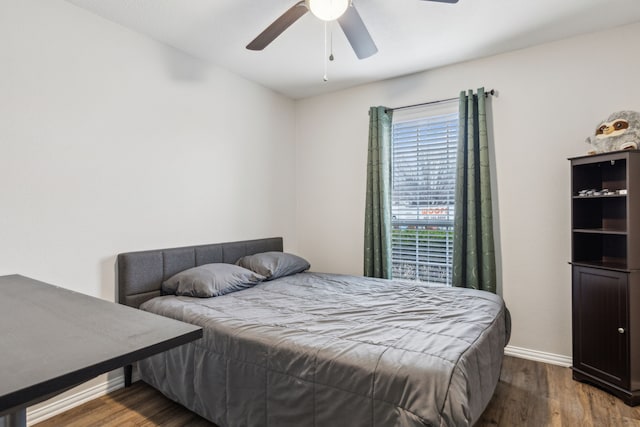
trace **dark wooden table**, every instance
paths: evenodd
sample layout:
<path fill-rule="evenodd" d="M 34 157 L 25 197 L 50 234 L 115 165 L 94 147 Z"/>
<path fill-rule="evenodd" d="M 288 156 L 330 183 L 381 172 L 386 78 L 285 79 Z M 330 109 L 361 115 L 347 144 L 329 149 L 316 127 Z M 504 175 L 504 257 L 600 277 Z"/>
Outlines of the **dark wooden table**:
<path fill-rule="evenodd" d="M 26 408 L 97 376 L 201 337 L 202 329 L 196 326 L 85 295 L 18 275 L 0 276 L 0 427 L 21 426 L 26 425 Z"/>

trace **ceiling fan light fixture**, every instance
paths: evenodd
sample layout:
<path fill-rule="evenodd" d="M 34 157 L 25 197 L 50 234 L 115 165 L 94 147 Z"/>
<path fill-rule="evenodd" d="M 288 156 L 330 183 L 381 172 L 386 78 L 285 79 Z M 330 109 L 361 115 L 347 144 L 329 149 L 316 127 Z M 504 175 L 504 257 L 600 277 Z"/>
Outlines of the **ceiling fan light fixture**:
<path fill-rule="evenodd" d="M 308 8 L 314 16 L 324 21 L 334 21 L 343 15 L 347 9 L 350 3 L 350 0 L 305 0 Z"/>

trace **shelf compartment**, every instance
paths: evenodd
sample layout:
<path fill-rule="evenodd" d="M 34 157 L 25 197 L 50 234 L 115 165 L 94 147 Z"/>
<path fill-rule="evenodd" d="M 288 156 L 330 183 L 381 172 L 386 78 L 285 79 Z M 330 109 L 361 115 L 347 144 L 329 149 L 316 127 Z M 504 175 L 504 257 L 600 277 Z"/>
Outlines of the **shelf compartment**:
<path fill-rule="evenodd" d="M 573 195 L 577 195 L 581 190 L 590 189 L 594 189 L 598 190 L 607 189 L 611 191 L 615 191 L 627 188 L 626 183 L 626 175 L 627 165 L 626 158 L 619 159 L 608 161 L 583 164 L 573 166 L 572 185 Z"/>
<path fill-rule="evenodd" d="M 573 199 L 573 207 L 572 211 L 573 223 L 573 229 L 590 230 L 601 230 L 601 232 L 626 232 L 627 222 L 627 200 L 626 196 L 609 196 L 599 197 L 577 197 Z"/>
<path fill-rule="evenodd" d="M 599 233 L 586 233 L 573 231 L 572 236 L 573 241 L 572 250 L 572 261 L 576 263 L 588 264 L 595 266 L 610 266 L 611 268 L 626 269 L 628 266 L 627 253 L 627 237 L 625 234 Z"/>

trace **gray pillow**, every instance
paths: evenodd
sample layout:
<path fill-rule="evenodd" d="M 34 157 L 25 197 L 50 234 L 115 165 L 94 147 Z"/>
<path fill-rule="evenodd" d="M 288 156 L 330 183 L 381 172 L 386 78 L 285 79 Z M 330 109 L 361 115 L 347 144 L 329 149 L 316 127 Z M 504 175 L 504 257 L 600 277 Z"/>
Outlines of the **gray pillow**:
<path fill-rule="evenodd" d="M 266 280 L 272 280 L 281 277 L 302 272 L 310 269 L 310 263 L 303 258 L 289 253 L 277 252 L 265 252 L 252 255 L 246 256 L 238 260 L 235 264 L 253 271 L 266 278 Z"/>
<path fill-rule="evenodd" d="M 236 265 L 221 263 L 213 263 L 196 267 L 180 272 L 163 282 L 162 287 L 163 294 L 172 294 L 186 296 L 203 297 L 214 297 L 252 287 L 266 278 L 254 272 Z"/>

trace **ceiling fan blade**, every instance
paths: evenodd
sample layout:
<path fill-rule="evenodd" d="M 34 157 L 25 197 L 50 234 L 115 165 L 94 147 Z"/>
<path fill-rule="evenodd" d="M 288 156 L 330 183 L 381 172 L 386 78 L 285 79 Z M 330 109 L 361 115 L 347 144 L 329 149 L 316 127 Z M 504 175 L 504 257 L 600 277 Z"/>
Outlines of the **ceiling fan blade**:
<path fill-rule="evenodd" d="M 250 50 L 262 50 L 267 46 L 302 16 L 308 12 L 308 10 L 304 0 L 297 3 L 289 9 L 282 15 L 278 18 L 245 47 Z"/>
<path fill-rule="evenodd" d="M 340 26 L 345 34 L 355 53 L 359 59 L 363 59 L 369 57 L 378 52 L 378 50 L 365 25 L 355 7 L 352 3 L 338 20 Z"/>
<path fill-rule="evenodd" d="M 424 1 L 428 1 L 437 2 L 453 4 L 457 3 L 460 0 L 421 0 Z"/>

